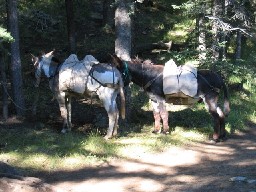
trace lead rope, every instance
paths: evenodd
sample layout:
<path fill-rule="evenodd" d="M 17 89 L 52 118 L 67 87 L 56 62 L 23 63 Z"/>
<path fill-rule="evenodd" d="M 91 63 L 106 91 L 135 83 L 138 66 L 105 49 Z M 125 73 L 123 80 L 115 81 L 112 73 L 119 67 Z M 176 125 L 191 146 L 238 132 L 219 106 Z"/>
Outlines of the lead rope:
<path fill-rule="evenodd" d="M 2 84 L 4 91 L 13 104 L 20 109 L 26 111 L 32 110 L 33 108 L 33 106 L 29 108 L 24 108 L 18 105 L 12 98 L 8 92 L 7 88 L 6 87 L 4 82 L 2 81 L 1 80 L 0 85 Z"/>
<path fill-rule="evenodd" d="M 143 61 L 142 64 L 142 79 L 141 86 L 139 90 L 141 92 L 142 92 L 146 89 L 143 89 L 144 85 L 143 87 L 144 78 L 144 74 Z"/>

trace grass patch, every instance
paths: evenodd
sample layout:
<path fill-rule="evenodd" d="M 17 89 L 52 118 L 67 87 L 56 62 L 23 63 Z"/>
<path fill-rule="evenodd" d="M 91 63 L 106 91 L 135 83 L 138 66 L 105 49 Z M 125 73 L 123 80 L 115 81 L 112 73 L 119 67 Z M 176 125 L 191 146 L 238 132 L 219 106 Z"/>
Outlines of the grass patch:
<path fill-rule="evenodd" d="M 146 153 L 160 153 L 173 146 L 180 146 L 180 147 L 198 142 L 202 142 L 207 140 L 210 133 L 212 133 L 212 120 L 210 116 L 206 111 L 203 104 L 198 104 L 190 108 L 184 108 L 176 109 L 172 105 L 169 114 L 169 124 L 172 131 L 170 135 L 155 135 L 151 133 L 153 126 L 153 118 L 150 105 L 136 94 L 133 99 L 140 101 L 140 106 L 139 110 L 134 110 L 134 116 L 137 116 L 137 122 L 129 124 L 127 128 L 123 128 L 123 134 L 116 138 L 105 141 L 96 129 L 89 134 L 84 134 L 78 130 L 64 135 L 60 134 L 48 127 L 38 130 L 34 126 L 22 124 L 15 125 L 9 125 L 0 129 L 1 144 L 7 144 L 0 149 L 0 161 L 7 162 L 12 165 L 21 169 L 29 175 L 42 171 L 51 172 L 58 170 L 67 170 L 76 169 L 90 165 L 96 165 L 112 159 L 130 159 L 137 158 Z M 255 94 L 251 88 L 245 92 L 231 92 L 231 112 L 227 120 L 227 130 L 230 135 L 238 131 L 242 131 L 247 129 L 249 124 L 256 125 L 256 113 Z"/>
<path fill-rule="evenodd" d="M 192 31 L 194 30 L 195 26 L 195 22 L 190 20 L 186 20 L 181 23 L 175 24 L 173 28 L 169 31 L 168 32 L 165 38 L 166 41 L 172 41 L 178 43 L 182 43 L 186 42 L 187 39 Z"/>

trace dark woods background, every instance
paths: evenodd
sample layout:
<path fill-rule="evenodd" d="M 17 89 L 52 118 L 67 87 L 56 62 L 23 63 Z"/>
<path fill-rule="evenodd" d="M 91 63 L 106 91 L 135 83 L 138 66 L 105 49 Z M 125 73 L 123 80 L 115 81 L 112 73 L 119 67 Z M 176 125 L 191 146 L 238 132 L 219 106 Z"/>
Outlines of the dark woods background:
<path fill-rule="evenodd" d="M 81 60 L 87 54 L 92 54 L 99 60 L 104 62 L 108 60 L 108 53 L 114 53 L 121 49 L 127 52 L 130 57 L 138 56 L 144 58 L 149 58 L 158 63 L 163 63 L 171 58 L 175 59 L 178 64 L 183 64 L 191 62 L 200 68 L 210 68 L 222 73 L 231 88 L 241 90 L 244 84 L 252 86 L 255 81 L 255 27 L 255 10 L 256 2 L 252 0 L 200 0 L 196 1 L 182 0 L 139 0 L 135 1 L 129 0 L 86 0 L 45 0 L 41 1 L 25 0 L 0 0 L 0 19 L 1 27 L 0 36 L 1 52 L 0 57 L 2 85 L 5 85 L 1 92 L 4 119 L 8 116 L 8 110 L 6 90 L 9 90 L 16 104 L 11 106 L 16 109 L 11 113 L 16 113 L 20 116 L 24 116 L 24 108 L 31 104 L 32 94 L 31 90 L 33 86 L 30 74 L 31 70 L 31 61 L 30 53 L 37 54 L 43 51 L 47 52 L 55 49 L 56 56 L 62 60 L 68 57 L 70 53 L 76 53 Z M 131 20 L 119 25 L 117 16 L 118 12 L 123 13 L 124 10 Z M 15 40 L 13 43 L 4 29 L 8 31 Z M 121 45 L 115 42 L 120 38 Z M 122 44 L 126 44 L 123 49 Z"/>

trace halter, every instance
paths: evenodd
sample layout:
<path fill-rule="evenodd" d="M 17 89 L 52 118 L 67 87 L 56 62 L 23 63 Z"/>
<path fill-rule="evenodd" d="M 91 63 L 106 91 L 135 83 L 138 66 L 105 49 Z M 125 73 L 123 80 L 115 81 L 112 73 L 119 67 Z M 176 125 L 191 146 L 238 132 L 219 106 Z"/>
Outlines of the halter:
<path fill-rule="evenodd" d="M 38 60 L 38 65 L 37 65 L 35 73 L 36 81 L 35 86 L 38 87 L 40 83 L 41 75 L 43 69 L 44 74 L 48 79 L 50 81 L 57 75 L 58 75 L 60 67 L 61 67 L 63 63 L 57 62 L 59 61 L 55 58 L 55 61 L 53 59 L 54 57 L 51 57 L 49 65 L 48 63 L 45 59 L 45 58 L 40 58 L 42 59 L 39 61 Z M 53 61 L 57 63 L 59 63 L 56 65 L 51 65 L 51 61 L 52 63 Z M 48 59 L 50 58 L 46 58 L 47 60 Z"/>
<path fill-rule="evenodd" d="M 128 85 L 131 80 L 131 77 L 129 71 L 127 61 L 123 61 L 124 67 L 123 71 L 121 72 L 124 82 L 125 85 L 128 81 Z M 151 86 L 153 82 L 157 80 L 163 73 L 158 74 L 154 79 L 153 79 L 148 82 L 143 86 L 143 83 L 141 86 L 144 91 L 149 87 Z M 144 80 L 144 74 L 143 72 L 143 76 L 142 79 L 143 77 L 142 84 Z M 143 71 L 143 62 L 142 64 L 142 73 Z"/>
<path fill-rule="evenodd" d="M 127 61 L 123 61 L 124 67 L 123 71 L 121 72 L 123 79 L 125 85 L 130 83 L 131 79 L 131 78 L 128 67 Z"/>

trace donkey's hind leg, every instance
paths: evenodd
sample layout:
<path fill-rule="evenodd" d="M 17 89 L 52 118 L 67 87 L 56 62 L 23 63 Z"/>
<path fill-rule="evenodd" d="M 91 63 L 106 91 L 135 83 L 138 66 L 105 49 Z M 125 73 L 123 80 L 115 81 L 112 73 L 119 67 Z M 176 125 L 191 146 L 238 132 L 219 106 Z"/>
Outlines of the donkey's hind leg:
<path fill-rule="evenodd" d="M 118 111 L 114 110 L 107 110 L 109 122 L 109 125 L 106 136 L 103 138 L 108 139 L 109 139 L 116 135 L 117 134 L 118 118 Z"/>
<path fill-rule="evenodd" d="M 117 106 L 115 112 L 116 110 L 116 118 L 114 126 L 113 130 L 114 128 L 113 132 L 113 136 L 116 136 L 117 134 L 118 124 L 119 116 L 119 112 L 117 108 Z"/>
<path fill-rule="evenodd" d="M 213 126 L 214 130 L 214 131 L 212 139 L 214 142 L 218 142 L 220 138 L 221 131 L 220 130 L 220 117 L 218 112 L 219 110 L 217 106 L 217 102 L 218 98 L 216 97 L 213 98 L 211 97 L 206 96 L 204 99 L 205 106 L 208 111 L 211 115 L 213 119 L 214 127 Z"/>
<path fill-rule="evenodd" d="M 218 108 L 217 106 L 217 113 L 219 114 L 220 128 L 220 137 L 218 137 L 222 140 L 226 140 L 227 139 L 226 137 L 225 122 L 225 115 L 219 106 Z"/>
<path fill-rule="evenodd" d="M 66 101 L 66 97 L 65 93 L 61 92 L 63 93 L 59 93 L 55 95 L 56 98 L 58 102 L 60 111 L 61 112 L 61 116 L 63 120 L 63 124 L 61 132 L 64 133 L 65 133 L 69 130 L 67 129 L 68 123 L 68 113 Z"/>
<path fill-rule="evenodd" d="M 117 130 L 119 114 L 117 107 L 116 101 L 116 97 L 117 93 L 113 92 L 112 93 L 109 89 L 108 91 L 103 92 L 105 93 L 98 94 L 100 99 L 102 100 L 104 107 L 108 115 L 109 123 L 109 125 L 106 136 L 103 138 L 108 139 L 109 139 L 113 137 L 113 136 L 117 134 Z"/>

